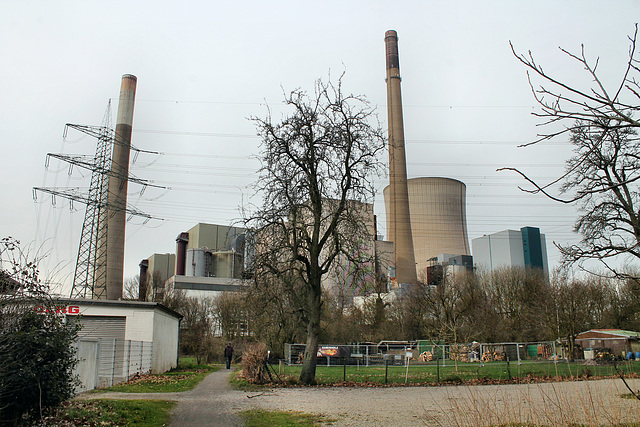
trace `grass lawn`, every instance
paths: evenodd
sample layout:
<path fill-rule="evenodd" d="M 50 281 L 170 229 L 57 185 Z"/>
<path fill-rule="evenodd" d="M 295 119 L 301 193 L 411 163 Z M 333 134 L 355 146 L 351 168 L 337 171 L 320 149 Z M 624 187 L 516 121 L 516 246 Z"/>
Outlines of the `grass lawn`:
<path fill-rule="evenodd" d="M 239 414 L 244 419 L 246 427 L 275 427 L 298 426 L 306 426 L 311 427 L 325 425 L 330 425 L 336 421 L 323 416 L 307 414 L 298 412 L 284 411 L 246 410 Z"/>
<path fill-rule="evenodd" d="M 453 361 L 447 360 L 446 366 L 442 366 L 442 360 L 439 367 L 435 362 L 424 364 L 418 364 L 410 365 L 408 371 L 406 366 L 390 366 L 386 369 L 382 366 L 329 366 L 318 366 L 316 372 L 316 384 L 327 385 L 344 381 L 358 383 L 404 384 L 406 379 L 407 384 L 417 384 L 443 382 L 457 382 L 479 380 L 492 380 L 529 379 L 533 377 L 550 378 L 593 377 L 616 376 L 616 369 L 611 365 L 604 365 L 586 366 L 581 363 L 553 362 L 523 362 L 519 365 L 515 362 L 508 363 L 504 362 L 472 363 L 459 363 L 457 367 Z M 626 375 L 630 373 L 640 374 L 640 362 L 627 361 L 618 363 L 618 369 Z M 295 378 L 300 377 L 301 365 L 288 366 L 284 365 L 284 378 L 289 382 L 295 382 Z"/>
<path fill-rule="evenodd" d="M 114 400 L 96 399 L 85 401 L 73 401 L 60 408 L 56 414 L 43 420 L 46 425 L 69 426 L 121 426 L 154 427 L 167 425 L 170 418 L 170 412 L 176 402 L 157 400 Z"/>
<path fill-rule="evenodd" d="M 179 366 L 171 371 L 161 374 L 145 375 L 134 378 L 128 382 L 119 384 L 106 389 L 97 390 L 97 392 L 105 391 L 139 393 L 155 393 L 180 392 L 193 389 L 197 384 L 203 380 L 205 376 L 212 372 L 219 370 L 222 366 L 197 364 L 194 358 L 181 358 Z"/>

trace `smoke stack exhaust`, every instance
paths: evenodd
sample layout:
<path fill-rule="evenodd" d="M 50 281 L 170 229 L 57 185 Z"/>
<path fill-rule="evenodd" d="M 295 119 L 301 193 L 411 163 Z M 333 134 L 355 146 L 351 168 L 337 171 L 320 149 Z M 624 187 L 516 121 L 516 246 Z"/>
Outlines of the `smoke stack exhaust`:
<path fill-rule="evenodd" d="M 409 207 L 406 159 L 404 135 L 398 48 L 398 38 L 395 30 L 389 30 L 385 34 L 387 99 L 388 117 L 390 196 L 391 203 L 389 216 L 387 220 L 388 240 L 393 241 L 396 272 L 396 279 L 398 283 L 417 283 L 417 277 Z"/>
<path fill-rule="evenodd" d="M 130 151 L 134 105 L 137 79 L 134 75 L 125 74 L 122 78 L 115 133 L 115 138 L 112 157 L 111 171 L 109 177 L 107 208 L 108 217 L 107 224 L 106 295 L 107 300 L 122 299 L 124 268 L 124 248 L 128 183 Z"/>

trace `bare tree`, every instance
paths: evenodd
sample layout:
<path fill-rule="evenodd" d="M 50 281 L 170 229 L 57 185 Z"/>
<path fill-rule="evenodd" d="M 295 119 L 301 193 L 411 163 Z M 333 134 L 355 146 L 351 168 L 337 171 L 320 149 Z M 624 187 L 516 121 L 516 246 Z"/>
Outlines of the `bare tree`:
<path fill-rule="evenodd" d="M 585 90 L 561 81 L 545 71 L 535 60 L 530 50 L 527 54 L 519 54 L 510 42 L 512 51 L 518 60 L 527 67 L 529 82 L 534 98 L 542 109 L 532 114 L 542 119 L 541 126 L 559 122 L 563 124 L 563 129 L 540 134 L 538 139 L 528 145 L 569 133 L 574 129 L 581 127 L 580 123 L 598 127 L 605 121 L 611 121 L 610 127 L 619 129 L 640 127 L 640 122 L 634 116 L 640 108 L 638 104 L 640 100 L 640 61 L 637 57 L 636 43 L 638 28 L 636 23 L 634 35 L 629 38 L 630 44 L 627 64 L 620 80 L 610 91 L 597 74 L 599 59 L 589 60 L 586 55 L 584 45 L 582 45 L 580 54 L 575 54 L 563 48 L 558 48 L 566 55 L 576 61 L 584 70 L 595 86 Z M 542 79 L 543 83 L 538 86 L 533 82 L 532 75 Z"/>
<path fill-rule="evenodd" d="M 428 334 L 431 338 L 435 338 L 451 342 L 455 345 L 470 341 L 473 337 L 475 324 L 474 313 L 481 300 L 480 289 L 474 275 L 470 273 L 460 273 L 454 274 L 449 271 L 444 274 L 443 280 L 436 286 L 429 286 L 426 298 L 426 309 L 425 313 L 428 317 Z"/>
<path fill-rule="evenodd" d="M 313 96 L 297 89 L 286 96 L 285 103 L 294 110 L 279 123 L 274 123 L 270 114 L 264 119 L 254 119 L 262 140 L 261 169 L 257 189 L 263 198 L 262 207 L 248 219 L 247 226 L 255 231 L 254 236 L 258 238 L 255 257 L 255 276 L 266 275 L 298 282 L 303 290 L 304 314 L 307 324 L 307 340 L 300 380 L 307 385 L 314 382 L 320 329 L 323 279 L 338 259 L 344 259 L 356 264 L 370 261 L 371 252 L 361 250 L 364 241 L 373 240 L 361 203 L 372 202 L 374 191 L 371 175 L 383 171 L 378 155 L 384 148 L 384 138 L 379 127 L 368 123 L 376 117 L 365 97 L 343 94 L 342 77 L 336 85 L 317 80 Z"/>
<path fill-rule="evenodd" d="M 487 338 L 497 341 L 534 341 L 548 338 L 548 332 L 545 328 L 552 296 L 551 289 L 547 278 L 541 269 L 516 267 L 504 267 L 482 275 L 480 279 L 482 287 L 488 301 L 488 305 L 493 312 L 490 319 L 492 323 L 492 334 Z"/>
<path fill-rule="evenodd" d="M 577 205 L 581 211 L 573 229 L 582 236 L 579 243 L 565 246 L 558 245 L 566 265 L 582 263 L 587 260 L 597 260 L 619 278 L 626 275 L 612 261 L 620 256 L 629 256 L 636 261 L 640 260 L 640 203 L 638 187 L 640 176 L 640 149 L 636 131 L 640 126 L 637 116 L 640 106 L 640 62 L 636 48 L 638 25 L 630 40 L 628 59 L 620 81 L 610 89 L 597 73 L 598 59 L 588 60 L 583 46 L 579 55 L 560 48 L 562 52 L 579 63 L 593 83 L 591 88 L 581 89 L 574 85 L 560 81 L 538 65 L 530 51 L 527 55 L 519 54 L 511 47 L 514 54 L 527 68 L 531 90 L 541 110 L 532 113 L 541 119 L 540 125 L 550 130 L 538 135 L 538 139 L 524 146 L 531 145 L 567 134 L 574 147 L 574 154 L 566 163 L 566 169 L 563 174 L 547 183 L 537 182 L 515 167 L 498 169 L 515 171 L 534 187 L 523 191 L 540 193 L 557 202 Z M 539 79 L 543 82 L 537 86 L 533 81 Z M 560 129 L 553 124 L 563 124 Z"/>
<path fill-rule="evenodd" d="M 132 300 L 138 300 L 140 292 L 140 275 L 135 275 L 124 280 L 123 293 L 123 299 Z"/>
<path fill-rule="evenodd" d="M 243 292 L 225 292 L 218 296 L 213 301 L 213 306 L 214 320 L 217 328 L 224 339 L 228 341 L 232 341 L 238 338 L 249 334 L 247 295 Z"/>
<path fill-rule="evenodd" d="M 284 357 L 284 344 L 298 342 L 306 337 L 304 325 L 306 321 L 304 307 L 305 299 L 303 298 L 304 292 L 300 282 L 288 277 L 276 277 L 271 274 L 254 275 L 253 284 L 249 287 L 246 297 L 246 303 L 251 323 L 248 327 L 256 339 L 266 343 L 275 356 Z"/>
<path fill-rule="evenodd" d="M 184 316 L 181 322 L 180 343 L 180 353 L 195 356 L 198 364 L 202 362 L 209 363 L 212 359 L 216 351 L 216 341 L 214 338 L 216 309 L 212 298 L 200 298 L 186 296 L 183 290 L 177 289 L 168 289 L 160 295 L 158 302 Z"/>
<path fill-rule="evenodd" d="M 552 285 L 555 307 L 555 312 L 553 318 L 555 318 L 557 337 L 566 339 L 569 354 L 575 357 L 575 339 L 578 334 L 592 328 L 609 326 L 605 320 L 607 313 L 611 306 L 612 299 L 615 295 L 615 289 L 610 280 L 602 277 L 593 276 L 582 279 L 570 278 L 565 271 L 558 271 L 553 275 Z"/>

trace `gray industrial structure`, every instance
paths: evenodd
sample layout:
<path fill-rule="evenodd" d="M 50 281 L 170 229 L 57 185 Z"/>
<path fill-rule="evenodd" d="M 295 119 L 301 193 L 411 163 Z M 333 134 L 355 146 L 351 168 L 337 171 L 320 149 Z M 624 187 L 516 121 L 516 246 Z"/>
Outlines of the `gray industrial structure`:
<path fill-rule="evenodd" d="M 356 245 L 351 247 L 353 257 L 342 254 L 337 256 L 327 274 L 323 276 L 322 283 L 323 289 L 343 308 L 352 305 L 353 298 L 369 291 L 375 279 L 375 272 L 381 272 L 380 268 L 386 269 L 384 260 L 377 257 L 383 257 L 380 253 L 380 247 L 377 243 L 376 236 L 375 216 L 372 204 L 353 200 L 347 201 L 352 215 L 357 215 L 360 219 L 365 228 L 360 231 L 358 240 Z"/>
<path fill-rule="evenodd" d="M 477 238 L 472 240 L 472 248 L 475 265 L 479 268 L 489 271 L 493 271 L 499 268 L 512 267 L 539 268 L 548 274 L 548 265 L 545 235 L 540 233 L 539 228 L 531 227 L 524 227 L 519 230 L 506 230 Z"/>

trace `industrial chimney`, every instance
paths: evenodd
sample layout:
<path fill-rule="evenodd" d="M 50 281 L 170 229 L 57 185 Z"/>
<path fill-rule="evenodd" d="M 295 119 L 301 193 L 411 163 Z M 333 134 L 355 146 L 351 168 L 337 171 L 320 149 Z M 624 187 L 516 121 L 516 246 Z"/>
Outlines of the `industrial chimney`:
<path fill-rule="evenodd" d="M 107 245 L 106 268 L 106 299 L 111 300 L 122 299 L 124 268 L 124 249 L 126 214 L 130 151 L 135 94 L 137 82 L 137 77 L 127 74 L 122 76 L 121 88 L 118 109 L 111 168 L 109 176 L 107 207 Z"/>
<path fill-rule="evenodd" d="M 175 275 L 184 276 L 186 271 L 186 261 L 187 245 L 189 241 L 189 232 L 181 232 L 176 239 L 177 246 L 176 253 L 176 262 Z"/>
<path fill-rule="evenodd" d="M 385 33 L 386 61 L 386 74 L 388 118 L 390 197 L 390 214 L 387 219 L 388 240 L 393 241 L 395 249 L 394 253 L 396 272 L 396 279 L 398 283 L 417 283 L 417 277 L 409 207 L 405 145 L 404 137 L 399 62 L 397 35 L 396 30 L 390 30 Z"/>
<path fill-rule="evenodd" d="M 139 267 L 140 268 L 139 275 L 139 292 L 138 299 L 141 301 L 146 301 L 147 294 L 148 290 L 148 271 L 149 263 L 148 259 L 145 259 L 140 262 Z"/>

